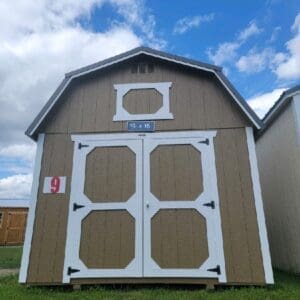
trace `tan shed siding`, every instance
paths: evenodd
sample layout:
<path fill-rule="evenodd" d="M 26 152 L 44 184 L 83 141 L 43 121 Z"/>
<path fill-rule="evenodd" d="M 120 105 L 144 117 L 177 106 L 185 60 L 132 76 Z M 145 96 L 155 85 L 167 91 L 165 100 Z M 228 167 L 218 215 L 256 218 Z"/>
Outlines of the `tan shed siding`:
<path fill-rule="evenodd" d="M 245 129 L 222 129 L 217 131 L 215 142 L 216 162 L 221 212 L 225 259 L 228 283 L 243 283 L 247 284 L 254 283 L 260 284 L 265 282 L 255 209 L 253 196 Z M 46 134 L 42 164 L 36 217 L 34 229 L 27 282 L 32 283 L 61 283 L 62 278 L 68 211 L 73 150 L 70 134 Z M 56 195 L 46 195 L 41 193 L 44 177 L 54 175 L 67 176 L 67 187 L 66 194 Z"/>
<path fill-rule="evenodd" d="M 72 167 L 73 148 L 70 136 L 65 134 L 55 134 L 53 135 L 45 135 L 45 141 L 44 145 L 37 203 L 33 235 L 30 256 L 30 260 L 28 272 L 27 282 L 33 283 L 38 282 L 42 283 L 45 282 L 60 283 L 62 280 L 62 274 L 64 259 L 64 255 L 66 235 L 66 230 L 68 214 L 68 209 L 70 190 L 70 182 Z M 42 194 L 44 176 L 62 176 L 67 176 L 66 194 Z"/>
<path fill-rule="evenodd" d="M 300 147 L 297 143 L 296 127 L 292 105 L 290 104 L 257 142 L 257 153 L 261 184 L 264 203 L 272 260 L 274 266 L 289 271 L 300 272 L 300 241 L 299 237 L 300 219 L 300 207 L 299 203 L 300 187 Z"/>
<path fill-rule="evenodd" d="M 258 228 L 251 177 L 245 129 L 231 129 L 229 130 L 219 130 L 215 139 L 215 149 L 219 194 L 221 210 L 221 217 L 223 236 L 225 263 L 228 282 L 242 282 L 263 283 L 265 280 L 258 232 Z"/>
<path fill-rule="evenodd" d="M 170 109 L 174 116 L 174 120 L 165 120 L 156 122 L 156 130 L 178 130 L 243 127 L 248 126 L 249 122 L 244 118 L 240 110 L 215 77 L 172 67 L 172 66 L 162 64 L 155 66 L 155 71 L 152 73 L 138 74 L 132 74 L 130 70 L 130 66 L 124 66 L 93 78 L 75 83 L 65 95 L 60 104 L 59 109 L 55 109 L 50 116 L 43 130 L 47 133 L 104 132 L 116 132 L 127 131 L 126 122 L 116 122 L 112 121 L 114 115 L 116 111 L 116 93 L 113 84 L 141 82 L 172 82 L 172 86 L 170 89 Z M 141 108 L 130 107 L 139 111 Z"/>

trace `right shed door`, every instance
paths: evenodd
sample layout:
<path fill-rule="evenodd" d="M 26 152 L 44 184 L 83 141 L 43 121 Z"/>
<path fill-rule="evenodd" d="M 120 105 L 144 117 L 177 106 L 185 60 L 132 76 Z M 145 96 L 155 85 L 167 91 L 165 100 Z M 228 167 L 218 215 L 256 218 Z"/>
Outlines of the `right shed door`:
<path fill-rule="evenodd" d="M 144 277 L 195 277 L 218 278 L 220 282 L 226 282 L 225 266 L 224 259 L 216 173 L 213 142 L 213 138 L 199 137 L 193 137 L 191 132 L 191 136 L 177 138 L 155 135 L 144 140 L 144 271 Z"/>

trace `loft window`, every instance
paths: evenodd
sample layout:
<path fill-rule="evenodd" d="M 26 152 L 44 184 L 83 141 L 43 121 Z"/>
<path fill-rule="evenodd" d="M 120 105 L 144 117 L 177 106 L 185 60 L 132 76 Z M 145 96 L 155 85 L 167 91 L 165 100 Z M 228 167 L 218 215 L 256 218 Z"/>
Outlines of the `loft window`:
<path fill-rule="evenodd" d="M 154 83 L 137 83 L 119 84 L 115 84 L 113 88 L 117 91 L 116 100 L 116 113 L 113 118 L 114 121 L 140 120 L 170 119 L 173 119 L 173 115 L 170 111 L 169 90 L 172 85 L 172 82 L 158 82 Z M 158 91 L 162 96 L 162 105 L 155 113 L 143 114 L 131 114 L 124 108 L 123 103 L 123 98 L 129 91 L 134 90 L 149 90 L 154 89 Z"/>

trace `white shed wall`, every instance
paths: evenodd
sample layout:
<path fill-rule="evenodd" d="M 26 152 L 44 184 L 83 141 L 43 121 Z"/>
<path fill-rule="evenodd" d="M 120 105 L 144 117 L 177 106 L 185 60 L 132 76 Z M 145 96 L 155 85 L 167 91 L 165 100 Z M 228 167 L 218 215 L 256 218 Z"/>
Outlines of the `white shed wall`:
<path fill-rule="evenodd" d="M 298 131 L 294 104 L 291 102 L 257 142 L 256 148 L 265 210 L 273 267 L 300 273 L 300 237 L 299 233 L 300 223 L 300 146 L 298 140 Z"/>

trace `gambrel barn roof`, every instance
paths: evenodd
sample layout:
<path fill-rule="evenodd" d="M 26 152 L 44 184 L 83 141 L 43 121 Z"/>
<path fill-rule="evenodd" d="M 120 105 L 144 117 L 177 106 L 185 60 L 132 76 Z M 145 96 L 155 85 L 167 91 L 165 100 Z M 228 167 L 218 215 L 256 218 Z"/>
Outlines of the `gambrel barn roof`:
<path fill-rule="evenodd" d="M 256 129 L 260 129 L 262 125 L 261 121 L 243 98 L 224 75 L 221 68 L 217 66 L 182 57 L 164 52 L 145 47 L 139 47 L 116 56 L 76 70 L 66 74 L 64 79 L 31 124 L 26 131 L 25 134 L 35 140 L 40 126 L 43 122 L 48 114 L 60 99 L 60 97 L 75 78 L 79 78 L 96 71 L 107 68 L 111 66 L 141 55 L 155 58 L 184 66 L 190 68 L 205 71 L 214 74 L 231 96 L 233 100 L 237 103 L 241 110 L 251 122 Z"/>

